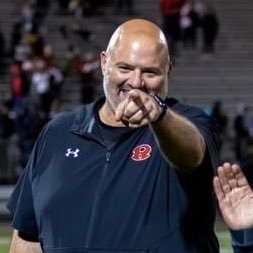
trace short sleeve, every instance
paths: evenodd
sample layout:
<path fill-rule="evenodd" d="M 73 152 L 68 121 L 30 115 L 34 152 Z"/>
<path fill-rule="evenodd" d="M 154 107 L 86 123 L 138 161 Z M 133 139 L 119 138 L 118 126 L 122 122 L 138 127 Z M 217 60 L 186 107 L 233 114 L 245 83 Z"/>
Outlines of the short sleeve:
<path fill-rule="evenodd" d="M 38 162 L 40 154 L 44 145 L 42 145 L 43 141 L 43 136 L 47 128 L 47 125 L 43 130 L 36 142 L 28 162 L 17 183 L 6 205 L 10 212 L 12 219 L 12 223 L 13 227 L 19 231 L 31 236 L 34 238 L 38 237 L 38 228 L 35 215 L 33 195 L 32 188 L 32 175 Z"/>
<path fill-rule="evenodd" d="M 171 108 L 188 119 L 196 126 L 202 135 L 205 141 L 207 147 L 206 152 L 206 156 L 204 160 L 205 161 L 210 161 L 213 168 L 216 168 L 219 163 L 218 152 L 219 147 L 220 143 L 220 139 L 218 127 L 217 122 L 212 118 L 205 114 L 204 111 L 199 108 L 182 104 L 179 102 L 175 103 L 174 101 L 174 106 Z"/>
<path fill-rule="evenodd" d="M 204 138 L 207 148 L 206 156 L 207 155 L 208 155 L 211 161 L 213 169 L 217 167 L 219 163 L 218 151 L 220 143 L 220 138 L 218 128 L 218 126 L 214 119 L 208 116 L 203 113 L 201 113 L 191 119 L 191 120 L 199 130 Z"/>
<path fill-rule="evenodd" d="M 31 164 L 32 156 L 26 167 L 20 177 L 16 185 L 12 194 L 7 203 L 7 207 L 9 210 L 12 217 L 12 224 L 14 228 L 21 232 L 37 237 L 38 235 L 38 230 L 36 222 L 34 207 L 33 202 L 32 191 L 30 179 L 29 175 L 29 171 L 31 168 Z"/>

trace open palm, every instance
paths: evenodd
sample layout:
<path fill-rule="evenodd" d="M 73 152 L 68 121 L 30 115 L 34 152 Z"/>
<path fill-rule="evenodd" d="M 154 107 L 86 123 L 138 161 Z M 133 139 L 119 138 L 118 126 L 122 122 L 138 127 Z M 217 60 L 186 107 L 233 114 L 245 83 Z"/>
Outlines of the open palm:
<path fill-rule="evenodd" d="M 241 170 L 240 166 L 236 164 L 223 163 L 223 166 L 218 167 L 218 175 L 214 177 L 213 183 L 215 192 L 218 200 L 220 209 L 225 222 L 230 228 L 235 230 L 239 229 L 243 229 L 253 227 L 253 192 Z"/>

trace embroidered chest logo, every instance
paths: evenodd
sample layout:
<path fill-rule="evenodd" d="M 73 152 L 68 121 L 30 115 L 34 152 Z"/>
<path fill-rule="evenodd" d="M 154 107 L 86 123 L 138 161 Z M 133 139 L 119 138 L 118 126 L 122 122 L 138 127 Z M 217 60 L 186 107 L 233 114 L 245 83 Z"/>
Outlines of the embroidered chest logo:
<path fill-rule="evenodd" d="M 147 159 L 151 156 L 152 150 L 151 146 L 147 144 L 143 144 L 138 146 L 133 149 L 131 158 L 135 161 L 142 161 Z"/>
<path fill-rule="evenodd" d="M 77 148 L 74 150 L 73 150 L 70 148 L 68 148 L 66 153 L 65 154 L 66 157 L 72 157 L 77 158 L 79 155 L 80 150 Z"/>

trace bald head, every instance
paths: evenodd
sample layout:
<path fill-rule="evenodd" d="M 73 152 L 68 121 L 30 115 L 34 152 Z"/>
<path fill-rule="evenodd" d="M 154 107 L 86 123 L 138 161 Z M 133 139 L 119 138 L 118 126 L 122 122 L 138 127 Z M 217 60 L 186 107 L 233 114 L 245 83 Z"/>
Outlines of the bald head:
<path fill-rule="evenodd" d="M 111 52 L 122 44 L 128 43 L 135 44 L 139 43 L 140 46 L 149 44 L 150 48 L 155 47 L 157 51 L 163 51 L 164 55 L 168 55 L 168 48 L 166 39 L 164 34 L 159 27 L 155 24 L 147 20 L 143 19 L 132 19 L 120 25 L 112 35 L 107 48 L 107 52 Z"/>
<path fill-rule="evenodd" d="M 150 94 L 156 94 L 164 98 L 168 95 L 168 77 L 170 70 L 170 61 L 166 39 L 163 33 L 159 27 L 150 21 L 142 19 L 132 19 L 119 26 L 113 34 L 110 40 L 106 51 L 102 51 L 100 55 L 102 72 L 104 77 L 103 80 L 103 85 L 107 103 L 110 107 L 115 109 L 126 97 L 129 91 L 135 89 Z"/>

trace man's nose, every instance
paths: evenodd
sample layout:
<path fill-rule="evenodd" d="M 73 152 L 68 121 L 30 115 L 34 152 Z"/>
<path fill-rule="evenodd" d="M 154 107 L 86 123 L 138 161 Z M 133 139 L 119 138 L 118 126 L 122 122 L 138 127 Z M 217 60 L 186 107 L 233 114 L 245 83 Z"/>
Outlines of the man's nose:
<path fill-rule="evenodd" d="M 131 84 L 132 88 L 141 88 L 144 84 L 144 80 L 143 80 L 141 72 L 138 70 L 134 71 L 132 71 L 131 76 L 129 82 L 130 80 L 130 86 Z"/>

